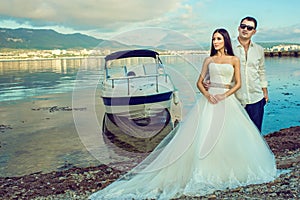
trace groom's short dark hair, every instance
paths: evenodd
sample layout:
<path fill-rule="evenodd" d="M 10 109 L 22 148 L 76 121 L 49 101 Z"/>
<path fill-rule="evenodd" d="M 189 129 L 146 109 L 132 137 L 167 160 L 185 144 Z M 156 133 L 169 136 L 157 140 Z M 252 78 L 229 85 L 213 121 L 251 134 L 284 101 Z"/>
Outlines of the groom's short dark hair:
<path fill-rule="evenodd" d="M 258 28 L 257 27 L 257 21 L 254 17 L 246 16 L 248 17 L 244 17 L 240 22 L 240 24 L 245 20 L 251 21 L 254 22 L 254 27 L 255 25 L 254 29 Z"/>

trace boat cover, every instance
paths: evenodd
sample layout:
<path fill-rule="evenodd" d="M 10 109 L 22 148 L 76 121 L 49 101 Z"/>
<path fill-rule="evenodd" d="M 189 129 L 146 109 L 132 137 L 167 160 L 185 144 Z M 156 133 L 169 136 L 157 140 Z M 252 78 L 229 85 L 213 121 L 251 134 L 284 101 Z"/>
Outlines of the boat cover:
<path fill-rule="evenodd" d="M 118 51 L 108 55 L 105 57 L 105 61 L 113 60 L 118 59 L 132 57 L 149 57 L 156 58 L 159 54 L 156 52 L 151 50 L 145 49 L 139 49 L 137 50 L 130 50 Z"/>

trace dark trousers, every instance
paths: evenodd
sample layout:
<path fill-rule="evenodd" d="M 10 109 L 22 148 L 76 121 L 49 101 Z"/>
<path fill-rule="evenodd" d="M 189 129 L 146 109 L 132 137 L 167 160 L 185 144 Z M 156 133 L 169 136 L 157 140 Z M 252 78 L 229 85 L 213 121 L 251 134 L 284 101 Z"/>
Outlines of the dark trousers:
<path fill-rule="evenodd" d="M 247 104 L 245 108 L 250 118 L 257 127 L 261 133 L 261 130 L 262 126 L 264 111 L 264 107 L 266 103 L 265 98 L 263 98 L 263 99 L 256 103 L 252 104 Z"/>

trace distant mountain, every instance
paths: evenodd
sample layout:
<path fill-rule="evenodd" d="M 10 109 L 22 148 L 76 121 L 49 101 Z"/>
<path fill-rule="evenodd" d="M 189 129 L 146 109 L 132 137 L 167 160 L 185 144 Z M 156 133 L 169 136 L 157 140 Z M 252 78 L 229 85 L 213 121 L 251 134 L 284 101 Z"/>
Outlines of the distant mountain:
<path fill-rule="evenodd" d="M 256 42 L 264 48 L 272 48 L 273 46 L 284 45 L 300 45 L 299 43 L 282 42 Z"/>
<path fill-rule="evenodd" d="M 164 37 L 161 38 L 157 44 L 156 48 L 164 50 L 203 50 L 202 46 L 200 46 L 197 42 L 186 36 L 177 32 L 171 31 L 169 31 L 161 30 L 166 32 L 163 32 Z"/>
<path fill-rule="evenodd" d="M 80 49 L 85 48 L 89 49 L 98 48 L 102 48 L 114 50 L 119 50 L 139 48 L 146 48 L 160 50 L 206 50 L 210 49 L 210 44 L 200 44 L 187 37 L 177 33 L 171 32 L 162 32 L 160 33 L 163 37 L 155 41 L 155 45 L 151 46 L 127 45 L 116 41 L 99 39 L 86 35 L 78 33 L 72 34 L 62 34 L 50 29 L 30 29 L 22 28 L 14 29 L 0 28 L 0 49 L 6 48 L 13 49 L 37 49 L 42 50 L 47 49 Z M 265 48 L 269 48 L 281 44 L 289 44 L 291 43 L 273 42 L 257 42 Z"/>
<path fill-rule="evenodd" d="M 156 45 L 151 46 L 133 45 L 128 45 L 121 43 L 117 41 L 109 40 L 98 39 L 90 36 L 78 33 L 72 34 L 62 34 L 50 29 L 30 29 L 22 28 L 14 29 L 0 28 L 0 49 L 6 48 L 13 49 L 36 49 L 40 50 L 59 49 L 80 49 L 85 48 L 89 49 L 98 48 L 102 48 L 114 50 L 118 50 L 142 48 L 150 49 L 163 50 L 188 50 L 199 49 L 199 46 L 193 41 L 176 33 L 161 33 L 164 37 L 157 41 L 156 40 Z"/>
<path fill-rule="evenodd" d="M 258 42 L 256 41 L 254 42 L 260 45 L 265 49 L 275 47 L 273 46 L 284 45 L 300 45 L 299 43 L 282 42 Z M 202 46 L 203 44 L 204 49 L 209 50 L 210 50 L 210 46 L 211 44 L 206 43 L 205 45 L 203 42 Z"/>
<path fill-rule="evenodd" d="M 62 34 L 50 29 L 27 29 L 23 28 L 13 29 L 0 28 L 0 48 L 25 49 L 73 49 L 88 48 L 88 49 L 97 47 L 99 45 L 106 48 L 126 48 L 126 45 L 120 43 L 115 41 L 111 41 L 99 39 L 93 37 L 78 33 L 72 34 Z"/>

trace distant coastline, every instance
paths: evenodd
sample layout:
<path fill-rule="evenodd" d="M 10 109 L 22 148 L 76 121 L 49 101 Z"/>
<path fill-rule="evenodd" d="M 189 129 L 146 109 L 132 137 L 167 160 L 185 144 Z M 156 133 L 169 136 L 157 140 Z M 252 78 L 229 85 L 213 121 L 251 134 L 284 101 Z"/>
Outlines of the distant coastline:
<path fill-rule="evenodd" d="M 298 51 L 271 51 L 273 52 L 269 51 L 265 51 L 265 56 L 268 57 L 299 57 L 300 55 L 300 50 L 296 50 Z"/>
<path fill-rule="evenodd" d="M 54 50 L 20 50 L 14 49 L 16 50 L 5 51 L 7 52 L 0 51 L 0 62 L 11 61 L 19 61 L 42 60 L 65 59 L 79 59 L 95 57 L 103 57 L 108 54 L 114 51 L 106 49 L 101 52 L 97 51 L 95 54 L 95 50 L 77 50 L 65 51 L 68 53 L 61 53 L 57 54 Z M 300 57 L 300 50 L 284 51 L 286 50 L 277 51 L 273 51 L 265 50 L 264 54 L 267 57 Z M 185 50 L 180 50 L 176 51 L 175 50 L 171 51 L 157 51 L 162 55 L 171 55 L 192 54 L 209 54 L 209 51 Z"/>

